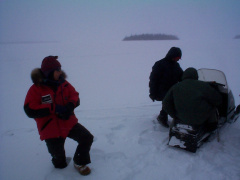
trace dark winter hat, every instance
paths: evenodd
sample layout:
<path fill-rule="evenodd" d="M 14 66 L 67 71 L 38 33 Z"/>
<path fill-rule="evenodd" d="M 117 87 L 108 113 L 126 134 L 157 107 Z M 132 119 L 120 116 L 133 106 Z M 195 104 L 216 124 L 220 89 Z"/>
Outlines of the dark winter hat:
<path fill-rule="evenodd" d="M 181 58 L 182 54 L 182 52 L 180 48 L 176 47 L 171 47 L 166 56 L 166 58 L 174 58 L 178 57 Z"/>
<path fill-rule="evenodd" d="M 186 69 L 183 74 L 182 79 L 182 80 L 187 79 L 193 79 L 198 80 L 198 73 L 196 69 L 192 67 L 190 67 Z"/>
<path fill-rule="evenodd" d="M 61 65 L 59 61 L 57 60 L 58 56 L 47 56 L 49 57 L 45 57 L 42 62 L 41 66 L 41 70 L 46 78 L 47 77 L 49 76 L 49 75 L 52 71 L 61 69 Z"/>

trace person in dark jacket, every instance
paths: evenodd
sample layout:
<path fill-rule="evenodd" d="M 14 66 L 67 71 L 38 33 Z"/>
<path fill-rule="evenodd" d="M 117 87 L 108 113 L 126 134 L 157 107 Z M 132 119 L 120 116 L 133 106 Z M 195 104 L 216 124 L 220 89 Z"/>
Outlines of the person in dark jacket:
<path fill-rule="evenodd" d="M 43 59 L 41 66 L 41 68 L 37 68 L 32 71 L 31 76 L 33 84 L 28 91 L 26 97 L 24 104 L 24 110 L 28 117 L 35 119 L 40 137 L 40 139 L 45 141 L 49 152 L 52 157 L 52 162 L 55 168 L 65 168 L 67 165 L 64 146 L 65 140 L 68 137 L 78 142 L 78 145 L 73 159 L 75 168 L 83 175 L 88 175 L 91 171 L 87 165 L 91 162 L 89 153 L 94 137 L 85 127 L 78 123 L 78 120 L 73 112 L 75 108 L 80 105 L 79 93 L 75 89 L 66 79 L 66 74 L 62 71 L 60 62 L 57 60 L 58 56 L 48 56 Z"/>
<path fill-rule="evenodd" d="M 183 74 L 182 81 L 171 88 L 163 100 L 163 108 L 173 119 L 179 123 L 195 126 L 200 126 L 207 122 L 208 131 L 213 131 L 217 126 L 216 107 L 222 103 L 222 98 L 219 92 L 212 86 L 207 82 L 199 81 L 198 76 L 197 70 L 194 68 L 187 68 Z"/>
<path fill-rule="evenodd" d="M 152 71 L 150 75 L 150 80 L 149 84 L 150 92 L 149 96 L 152 100 L 153 101 L 162 101 L 168 91 L 172 86 L 180 81 L 183 73 L 183 71 L 180 66 L 178 62 L 182 55 L 181 49 L 177 47 L 173 47 L 167 52 L 166 57 L 156 62 L 152 68 Z M 168 122 L 168 115 L 167 113 L 163 108 L 157 118 L 160 124 L 161 124 L 165 127 L 169 127 Z"/>

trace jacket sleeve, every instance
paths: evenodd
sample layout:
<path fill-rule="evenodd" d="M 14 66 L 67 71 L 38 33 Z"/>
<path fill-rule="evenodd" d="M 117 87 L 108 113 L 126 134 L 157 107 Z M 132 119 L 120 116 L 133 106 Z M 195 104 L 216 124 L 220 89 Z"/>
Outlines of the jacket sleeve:
<path fill-rule="evenodd" d="M 149 93 L 154 96 L 157 96 L 158 91 L 158 87 L 160 83 L 158 82 L 160 81 L 162 77 L 162 74 L 163 70 L 162 72 L 161 67 L 157 61 L 152 68 L 152 71 L 149 78 L 150 79 L 149 84 Z"/>
<path fill-rule="evenodd" d="M 80 101 L 79 94 L 72 85 L 68 82 L 67 85 L 67 87 L 69 91 L 69 98 L 68 102 L 73 103 L 74 104 L 74 108 L 78 107 L 80 105 Z"/>
<path fill-rule="evenodd" d="M 183 71 L 179 64 L 178 63 L 179 69 L 179 73 L 180 75 L 178 81 L 181 82 L 182 80 Z"/>
<path fill-rule="evenodd" d="M 162 102 L 163 108 L 172 118 L 176 118 L 176 112 L 174 104 L 173 93 L 172 87 L 167 93 Z"/>
<path fill-rule="evenodd" d="M 41 95 L 39 95 L 37 90 L 35 86 L 33 85 L 29 90 L 26 96 L 24 104 L 24 110 L 28 117 L 33 118 L 39 118 L 49 116 L 53 111 L 54 110 L 53 105 L 52 103 L 48 104 L 42 104 L 41 99 Z"/>
<path fill-rule="evenodd" d="M 212 87 L 207 83 L 206 83 L 207 85 L 205 91 L 205 95 L 204 95 L 207 102 L 212 105 L 215 106 L 219 106 L 222 102 L 222 97 L 219 92 Z"/>

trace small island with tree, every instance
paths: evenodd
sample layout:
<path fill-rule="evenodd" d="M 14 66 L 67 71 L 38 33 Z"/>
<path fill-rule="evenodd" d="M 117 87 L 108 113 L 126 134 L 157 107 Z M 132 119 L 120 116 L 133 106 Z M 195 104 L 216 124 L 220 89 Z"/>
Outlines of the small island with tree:
<path fill-rule="evenodd" d="M 123 39 L 123 41 L 127 41 L 142 40 L 179 40 L 179 38 L 178 37 L 174 35 L 160 34 L 142 34 L 138 35 L 134 35 L 128 36 Z"/>
<path fill-rule="evenodd" d="M 233 38 L 236 39 L 240 39 L 240 35 L 237 35 Z"/>

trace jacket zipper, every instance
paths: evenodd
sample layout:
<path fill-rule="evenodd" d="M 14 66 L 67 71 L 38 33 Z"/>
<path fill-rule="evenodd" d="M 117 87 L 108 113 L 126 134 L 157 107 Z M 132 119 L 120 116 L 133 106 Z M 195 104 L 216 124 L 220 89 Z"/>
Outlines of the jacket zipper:
<path fill-rule="evenodd" d="M 59 133 L 59 137 L 61 137 L 61 132 L 59 123 L 58 118 L 55 114 L 57 123 Z M 54 92 L 54 102 L 56 105 L 56 96 L 57 92 L 58 91 Z M 58 90 L 58 89 L 57 88 L 57 90 Z"/>
<path fill-rule="evenodd" d="M 41 131 L 43 131 L 52 120 L 52 118 L 50 119 L 42 126 Z"/>

